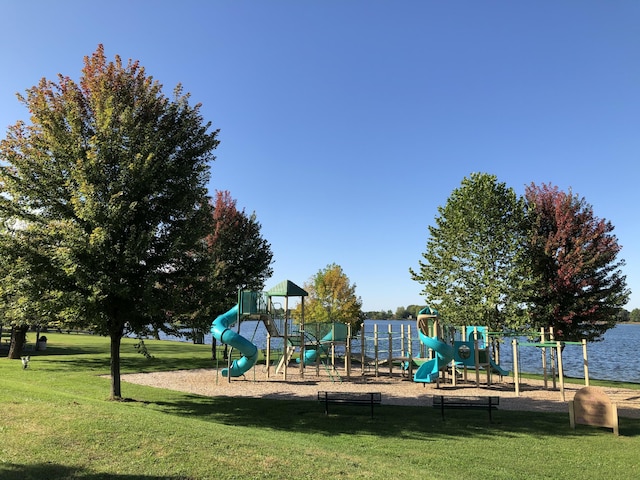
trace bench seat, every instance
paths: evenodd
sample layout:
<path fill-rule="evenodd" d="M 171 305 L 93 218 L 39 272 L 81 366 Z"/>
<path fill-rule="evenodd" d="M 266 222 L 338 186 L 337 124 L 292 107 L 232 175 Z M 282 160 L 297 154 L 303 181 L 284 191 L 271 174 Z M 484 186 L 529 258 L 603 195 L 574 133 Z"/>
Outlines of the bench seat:
<path fill-rule="evenodd" d="M 341 392 L 319 391 L 318 394 L 318 401 L 323 402 L 325 409 L 325 415 L 328 415 L 329 411 L 329 404 L 353 405 L 370 406 L 371 410 L 371 417 L 373 417 L 375 405 L 380 405 L 382 396 L 380 392 Z"/>
<path fill-rule="evenodd" d="M 492 419 L 492 410 L 493 410 L 498 408 L 500 398 L 497 396 L 454 396 L 436 395 L 432 397 L 433 407 L 441 409 L 442 418 L 444 421 L 444 413 L 445 409 L 455 408 L 474 409 L 482 409 L 488 411 L 490 423 Z"/>

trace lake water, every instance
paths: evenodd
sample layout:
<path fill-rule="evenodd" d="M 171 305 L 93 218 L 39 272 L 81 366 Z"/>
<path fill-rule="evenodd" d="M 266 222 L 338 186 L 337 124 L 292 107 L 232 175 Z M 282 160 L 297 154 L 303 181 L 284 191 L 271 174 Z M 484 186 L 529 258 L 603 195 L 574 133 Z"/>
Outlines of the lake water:
<path fill-rule="evenodd" d="M 640 325 L 632 324 L 620 324 L 606 332 L 602 341 L 587 343 L 587 350 L 589 373 L 591 379 L 623 381 L 640 383 L 640 354 L 638 350 L 640 343 Z M 582 345 L 566 345 L 562 354 L 563 368 L 566 376 L 584 378 L 583 357 Z M 540 349 L 535 347 L 520 347 L 518 353 L 521 371 L 529 373 L 542 373 L 542 363 Z M 509 344 L 501 350 L 501 364 L 512 370 L 513 366 L 512 349 Z M 518 340 L 526 343 L 526 338 Z"/>
<path fill-rule="evenodd" d="M 640 383 L 640 325 L 630 324 L 620 324 L 606 332 L 602 341 L 589 343 L 587 347 L 588 355 L 589 375 L 591 379 L 623 381 Z M 421 348 L 415 321 L 366 320 L 364 326 L 364 348 L 366 357 L 375 357 L 375 338 L 374 331 L 377 324 L 378 336 L 378 359 L 386 359 L 389 355 L 389 325 L 391 328 L 391 336 L 392 356 L 396 357 L 407 354 L 409 347 L 408 335 L 411 331 L 411 350 L 413 356 L 420 356 Z M 584 378 L 582 345 L 566 345 L 562 357 L 565 376 Z M 520 372 L 542 374 L 542 364 L 540 348 L 520 346 L 518 352 Z M 246 321 L 241 323 L 239 333 L 260 348 L 266 348 L 266 330 L 260 321 Z M 504 369 L 513 370 L 511 338 L 506 338 L 500 352 L 500 364 Z M 363 345 L 360 336 L 352 342 L 352 354 L 360 354 Z M 272 348 L 283 348 L 277 342 L 282 340 L 272 339 Z M 211 334 L 205 336 L 205 343 L 211 344 Z M 527 338 L 520 338 L 518 342 L 527 342 Z"/>

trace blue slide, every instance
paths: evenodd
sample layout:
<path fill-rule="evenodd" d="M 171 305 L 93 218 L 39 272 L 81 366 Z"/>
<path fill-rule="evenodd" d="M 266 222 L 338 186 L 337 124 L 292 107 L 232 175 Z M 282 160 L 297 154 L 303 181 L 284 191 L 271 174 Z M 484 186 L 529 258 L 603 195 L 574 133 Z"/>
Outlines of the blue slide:
<path fill-rule="evenodd" d="M 324 346 L 318 344 L 317 348 L 310 348 L 306 347 L 304 356 L 305 360 L 305 364 L 310 364 L 314 362 L 318 356 L 318 350 L 321 349 L 323 353 L 328 353 Z M 323 338 L 320 342 L 330 341 L 330 339 Z M 298 360 L 299 363 L 299 359 Z"/>
<path fill-rule="evenodd" d="M 466 333 L 469 347 L 473 350 L 474 340 L 474 331 L 477 331 L 478 335 L 478 339 L 481 344 L 483 349 L 486 345 L 485 340 L 487 333 L 487 328 L 483 326 L 467 326 Z M 488 359 L 489 363 L 493 373 L 495 373 L 501 376 L 510 376 L 510 370 L 505 370 L 491 358 Z M 475 363 L 473 361 L 473 352 L 470 358 L 471 361 L 465 362 L 460 362 L 468 367 L 475 367 Z M 481 361 L 486 363 L 486 357 Z"/>
<path fill-rule="evenodd" d="M 225 313 L 218 316 L 213 322 L 211 328 L 211 333 L 216 340 L 237 349 L 242 353 L 243 357 L 233 361 L 230 368 L 225 368 L 221 371 L 222 377 L 237 377 L 242 375 L 252 367 L 257 360 L 259 352 L 256 346 L 248 340 L 229 328 L 236 323 L 238 315 L 238 304 Z"/>
<path fill-rule="evenodd" d="M 436 353 L 436 357 L 422 364 L 414 374 L 414 382 L 431 383 L 437 380 L 441 368 L 443 368 L 453 360 L 454 356 L 454 348 L 435 337 L 426 336 L 420 329 L 419 333 L 420 341 Z"/>
<path fill-rule="evenodd" d="M 505 370 L 499 365 L 494 362 L 493 359 L 490 359 L 490 365 L 492 369 L 493 373 L 496 373 L 501 376 L 507 376 L 511 375 L 509 370 Z"/>

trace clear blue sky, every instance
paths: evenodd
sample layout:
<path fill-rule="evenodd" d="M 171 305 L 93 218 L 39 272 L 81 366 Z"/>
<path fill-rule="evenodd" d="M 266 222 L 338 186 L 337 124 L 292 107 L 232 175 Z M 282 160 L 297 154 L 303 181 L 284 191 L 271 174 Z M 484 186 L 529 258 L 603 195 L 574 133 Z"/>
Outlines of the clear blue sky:
<path fill-rule="evenodd" d="M 417 268 L 438 208 L 471 172 L 488 172 L 522 194 L 527 183 L 551 183 L 585 197 L 599 217 L 612 221 L 621 245 L 628 285 L 634 291 L 627 309 L 640 308 L 640 260 L 638 200 L 640 133 L 640 1 L 410 1 L 343 0 L 233 1 L 24 1 L 2 1 L 0 20 L 0 128 L 29 117 L 13 95 L 58 72 L 78 79 L 83 59 L 103 43 L 108 57 L 136 58 L 169 94 L 179 81 L 203 107 L 203 116 L 221 130 L 217 159 L 212 168 L 211 190 L 228 190 L 246 212 L 255 211 L 274 253 L 274 274 L 266 288 L 286 279 L 301 285 L 327 264 L 338 263 L 356 286 L 365 310 L 385 310 L 423 302 L 420 285 L 410 279 L 408 268 Z"/>

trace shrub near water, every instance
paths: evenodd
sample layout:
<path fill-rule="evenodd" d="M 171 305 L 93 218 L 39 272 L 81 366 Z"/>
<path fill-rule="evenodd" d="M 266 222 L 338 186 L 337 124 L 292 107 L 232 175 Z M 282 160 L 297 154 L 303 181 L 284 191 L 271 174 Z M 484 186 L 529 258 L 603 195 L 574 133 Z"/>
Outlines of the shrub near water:
<path fill-rule="evenodd" d="M 620 419 L 621 438 L 613 436 L 609 430 L 579 426 L 575 432 L 568 427 L 568 414 L 544 414 L 498 410 L 491 425 L 483 412 L 455 411 L 443 423 L 437 410 L 429 408 L 381 406 L 372 420 L 367 409 L 346 408 L 326 417 L 317 402 L 238 398 L 213 398 L 123 383 L 124 402 L 108 402 L 109 382 L 109 342 L 103 337 L 47 333 L 48 344 L 46 352 L 32 352 L 30 368 L 24 371 L 19 361 L 0 359 L 2 421 L 0 429 L 0 479 L 103 479 L 316 478 L 406 478 L 411 479 L 500 478 L 636 478 L 640 468 L 636 453 L 640 447 L 640 420 Z M 133 339 L 125 339 L 122 348 L 123 373 L 146 372 L 186 368 L 208 368 L 212 366 L 210 346 L 148 340 L 144 342 L 154 358 L 147 358 L 135 352 Z"/>

